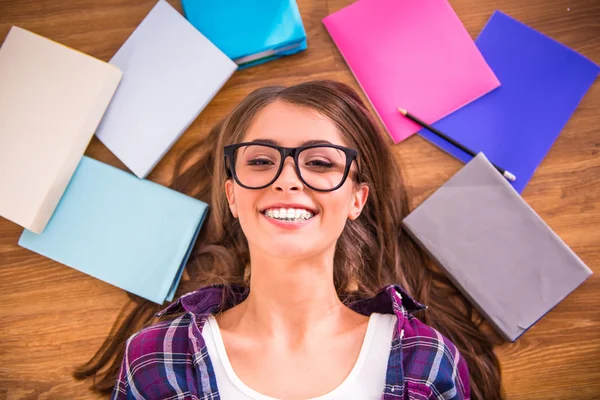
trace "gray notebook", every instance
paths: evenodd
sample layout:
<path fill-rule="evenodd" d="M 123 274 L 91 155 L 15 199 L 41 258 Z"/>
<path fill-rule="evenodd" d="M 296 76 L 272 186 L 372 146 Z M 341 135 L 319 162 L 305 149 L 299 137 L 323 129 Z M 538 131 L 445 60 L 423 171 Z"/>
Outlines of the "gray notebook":
<path fill-rule="evenodd" d="M 432 257 L 463 293 L 506 340 L 513 342 L 543 316 L 588 278 L 593 273 L 581 260 L 552 230 L 520 196 L 491 164 L 481 152 L 439 189 L 404 219 L 403 224 L 409 233 Z"/>

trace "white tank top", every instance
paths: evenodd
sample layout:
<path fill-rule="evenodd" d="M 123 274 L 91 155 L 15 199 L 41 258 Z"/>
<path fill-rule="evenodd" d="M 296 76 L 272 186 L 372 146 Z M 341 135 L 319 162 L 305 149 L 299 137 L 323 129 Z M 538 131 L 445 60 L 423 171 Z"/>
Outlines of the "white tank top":
<path fill-rule="evenodd" d="M 393 314 L 386 314 L 372 313 L 369 319 L 366 332 L 357 361 L 349 374 L 340 385 L 328 393 L 310 400 L 367 399 L 380 399 L 384 389 L 388 362 L 395 323 L 398 318 Z M 238 378 L 229 361 L 219 327 L 214 316 L 210 315 L 203 328 L 202 335 L 205 340 L 209 356 L 213 365 L 220 397 L 224 399 L 247 400 L 278 400 L 278 399 L 261 394 L 248 387 Z"/>

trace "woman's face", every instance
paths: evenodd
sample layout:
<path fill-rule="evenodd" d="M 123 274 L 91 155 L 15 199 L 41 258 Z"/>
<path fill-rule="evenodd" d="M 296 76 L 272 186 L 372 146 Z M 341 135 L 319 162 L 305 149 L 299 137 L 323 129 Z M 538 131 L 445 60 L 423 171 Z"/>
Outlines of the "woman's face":
<path fill-rule="evenodd" d="M 311 189 L 304 184 L 297 175 L 292 157 L 284 159 L 283 170 L 275 182 L 266 188 L 255 190 L 243 188 L 230 178 L 226 183 L 225 188 L 231 211 L 239 221 L 252 253 L 256 251 L 278 258 L 298 259 L 318 255 L 333 249 L 345 225 L 347 219 L 357 219 L 368 197 L 368 187 L 364 185 L 356 185 L 351 178 L 356 170 L 356 162 L 352 163 L 349 176 L 338 190 L 327 192 L 319 192 Z M 348 147 L 333 122 L 316 111 L 308 108 L 302 108 L 279 100 L 267 106 L 258 113 L 242 141 L 267 140 L 284 147 L 297 147 L 311 141 L 324 141 L 334 144 Z M 280 217 L 285 213 L 293 213 L 289 209 L 293 209 L 294 216 L 300 215 L 299 222 L 283 221 Z"/>

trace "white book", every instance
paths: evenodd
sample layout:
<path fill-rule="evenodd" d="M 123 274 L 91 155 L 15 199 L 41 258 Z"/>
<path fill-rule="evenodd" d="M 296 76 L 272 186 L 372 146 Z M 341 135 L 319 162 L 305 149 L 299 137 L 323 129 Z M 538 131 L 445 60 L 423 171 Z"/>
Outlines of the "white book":
<path fill-rule="evenodd" d="M 139 178 L 145 178 L 236 70 L 238 66 L 185 19 L 181 14 L 164 0 L 160 0 L 109 62 L 123 71 L 124 75 L 117 91 L 96 133 L 99 140 L 104 144 Z"/>
<path fill-rule="evenodd" d="M 50 219 L 99 123 L 121 79 L 122 72 L 112 65 L 21 28 L 12 26 L 0 50 L 0 216 L 5 218 L 35 233 L 41 233 Z"/>

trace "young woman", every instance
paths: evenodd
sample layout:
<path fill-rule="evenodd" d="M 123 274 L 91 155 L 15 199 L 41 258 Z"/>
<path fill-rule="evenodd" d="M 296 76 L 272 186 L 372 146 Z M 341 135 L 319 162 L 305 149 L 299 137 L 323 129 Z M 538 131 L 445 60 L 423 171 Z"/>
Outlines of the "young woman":
<path fill-rule="evenodd" d="M 159 318 L 129 337 L 155 310 L 146 303 L 137 307 L 88 364 L 79 369 L 77 377 L 94 375 L 116 355 L 103 380 L 105 389 L 116 381 L 114 399 L 358 399 L 501 399 L 499 364 L 491 343 L 472 319 L 472 308 L 443 275 L 437 272 L 400 226 L 409 209 L 401 176 L 390 150 L 369 111 L 351 87 L 330 81 L 315 81 L 288 87 L 267 87 L 253 92 L 197 147 L 187 153 L 200 159 L 179 177 L 177 188 L 211 202 L 211 214 L 199 240 L 194 260 L 187 264 L 192 280 L 200 289 L 187 293 L 155 316 Z"/>

